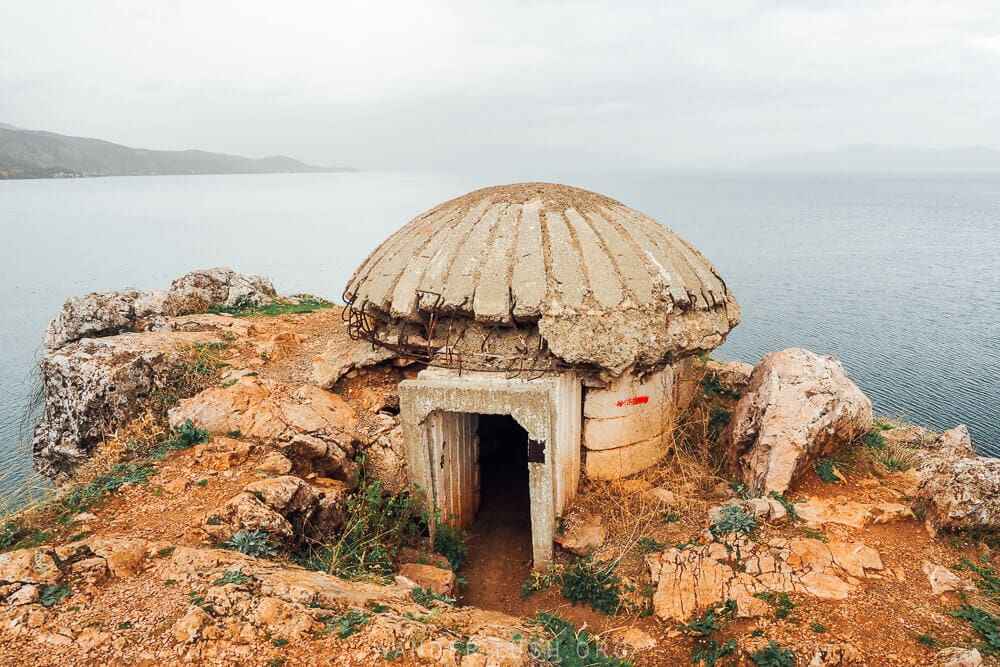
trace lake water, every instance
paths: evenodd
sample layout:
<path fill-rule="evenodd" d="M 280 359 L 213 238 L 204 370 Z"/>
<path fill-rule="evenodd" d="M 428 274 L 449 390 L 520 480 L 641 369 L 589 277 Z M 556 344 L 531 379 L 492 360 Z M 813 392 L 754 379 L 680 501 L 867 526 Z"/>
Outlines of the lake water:
<path fill-rule="evenodd" d="M 776 174 L 772 173 L 648 171 L 511 173 L 403 173 L 150 177 L 0 182 L 0 254 L 0 495 L 20 486 L 31 467 L 22 443 L 30 440 L 31 418 L 24 420 L 36 382 L 42 330 L 68 296 L 97 290 L 166 288 L 172 279 L 194 268 L 227 265 L 240 271 L 269 275 L 281 293 L 309 292 L 338 300 L 348 277 L 375 245 L 419 212 L 472 189 L 501 182 L 547 180 L 573 184 L 607 194 L 664 222 L 699 247 L 718 269 L 742 305 L 743 321 L 716 356 L 754 362 L 768 352 L 797 345 L 839 357 L 880 413 L 941 429 L 966 423 L 979 450 L 1000 456 L 1000 177 L 1000 172 Z"/>

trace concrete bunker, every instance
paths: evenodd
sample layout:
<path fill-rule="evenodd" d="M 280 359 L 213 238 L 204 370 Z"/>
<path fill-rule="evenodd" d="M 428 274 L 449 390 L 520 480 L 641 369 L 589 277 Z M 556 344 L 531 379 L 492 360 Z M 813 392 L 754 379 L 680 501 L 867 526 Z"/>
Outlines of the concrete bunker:
<path fill-rule="evenodd" d="M 708 260 L 682 238 L 656 220 L 602 195 L 563 185 L 526 182 L 477 190 L 423 213 L 383 242 L 360 266 L 344 290 L 349 335 L 394 352 L 400 363 L 424 368 L 400 384 L 400 411 L 409 479 L 429 509 L 438 508 L 440 517 L 470 527 L 483 498 L 479 423 L 487 424 L 496 416 L 508 416 L 528 435 L 522 463 L 527 467 L 533 562 L 537 568 L 551 561 L 556 520 L 572 506 L 582 471 L 590 478 L 611 479 L 634 474 L 657 463 L 667 452 L 678 413 L 685 403 L 686 373 L 693 355 L 710 353 L 739 321 L 739 305 Z"/>

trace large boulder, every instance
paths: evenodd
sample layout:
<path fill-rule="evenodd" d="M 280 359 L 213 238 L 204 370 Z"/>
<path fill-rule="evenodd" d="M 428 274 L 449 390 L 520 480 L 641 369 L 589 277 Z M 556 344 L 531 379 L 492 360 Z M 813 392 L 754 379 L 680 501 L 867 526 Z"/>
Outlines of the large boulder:
<path fill-rule="evenodd" d="M 229 308 L 242 308 L 262 306 L 273 303 L 277 294 L 269 279 L 259 276 L 245 276 L 225 267 L 218 267 L 193 271 L 173 281 L 165 299 L 164 308 L 167 315 L 178 315 L 205 312 L 214 305 Z"/>
<path fill-rule="evenodd" d="M 744 396 L 739 401 L 722 438 L 725 457 L 747 485 L 757 493 L 786 492 L 801 472 L 807 469 L 816 459 L 833 454 L 869 431 L 873 423 L 871 402 L 849 378 L 838 360 L 829 356 L 821 356 L 804 349 L 794 348 L 766 355 L 751 373 Z"/>
<path fill-rule="evenodd" d="M 914 497 L 914 510 L 925 518 L 927 525 L 933 530 L 1000 529 L 1000 458 L 976 456 L 968 431 L 963 425 L 944 432 L 931 444 L 917 470 L 918 484 Z"/>
<path fill-rule="evenodd" d="M 199 426 L 217 434 L 238 431 L 245 437 L 278 444 L 284 447 L 292 461 L 328 476 L 351 482 L 358 470 L 353 460 L 358 442 L 356 413 L 340 396 L 309 385 L 293 389 L 282 384 L 247 375 L 239 378 L 233 385 L 212 387 L 192 398 L 183 400 L 168 413 L 171 426 L 178 427 L 189 419 Z"/>

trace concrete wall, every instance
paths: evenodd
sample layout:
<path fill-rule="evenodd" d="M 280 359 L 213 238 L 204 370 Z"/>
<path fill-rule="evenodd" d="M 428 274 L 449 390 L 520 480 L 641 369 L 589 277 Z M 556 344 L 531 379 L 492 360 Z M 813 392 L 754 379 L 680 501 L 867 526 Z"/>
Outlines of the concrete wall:
<path fill-rule="evenodd" d="M 419 496 L 424 503 L 441 510 L 443 518 L 455 514 L 463 525 L 470 525 L 475 509 L 475 414 L 510 414 L 545 451 L 528 462 L 534 565 L 540 567 L 551 562 L 556 517 L 570 506 L 575 495 L 580 472 L 581 384 L 573 374 L 549 375 L 535 379 L 507 378 L 493 374 L 427 369 L 415 379 L 400 382 L 400 413 L 407 453 L 407 462 L 412 483 L 419 487 Z"/>
<path fill-rule="evenodd" d="M 663 370 L 640 379 L 633 375 L 625 375 L 605 389 L 588 388 L 584 395 L 583 445 L 585 449 L 587 475 L 595 479 L 615 479 L 637 473 L 659 462 L 667 452 L 672 443 L 672 435 L 676 422 L 677 412 L 675 408 L 675 369 L 670 365 Z"/>

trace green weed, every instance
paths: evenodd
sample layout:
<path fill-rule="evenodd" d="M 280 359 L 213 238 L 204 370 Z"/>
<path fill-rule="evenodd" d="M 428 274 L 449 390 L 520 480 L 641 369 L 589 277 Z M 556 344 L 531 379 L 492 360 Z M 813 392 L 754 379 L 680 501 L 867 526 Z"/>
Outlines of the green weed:
<path fill-rule="evenodd" d="M 740 504 L 732 503 L 721 507 L 717 517 L 710 527 L 710 531 L 717 537 L 728 534 L 737 533 L 749 534 L 756 528 L 756 518 Z"/>
<path fill-rule="evenodd" d="M 705 667 L 715 667 L 722 658 L 733 655 L 739 646 L 735 640 L 731 639 L 721 645 L 714 640 L 707 640 L 703 642 L 699 642 L 692 651 L 690 659 L 693 664 L 702 665 Z"/>
<path fill-rule="evenodd" d="M 467 536 L 456 524 L 440 522 L 436 525 L 433 546 L 435 552 L 445 556 L 451 565 L 452 570 L 457 570 L 461 567 L 468 552 Z"/>
<path fill-rule="evenodd" d="M 796 657 L 794 652 L 790 649 L 782 649 L 777 643 L 772 640 L 767 646 L 754 653 L 749 654 L 750 659 L 760 667 L 794 667 L 796 662 Z"/>
<path fill-rule="evenodd" d="M 222 576 L 213 582 L 213 585 L 221 586 L 232 585 L 243 585 L 253 580 L 253 577 L 246 575 L 241 571 L 237 570 L 226 570 Z"/>
<path fill-rule="evenodd" d="M 724 605 L 714 607 L 705 612 L 702 616 L 688 624 L 682 624 L 678 629 L 683 632 L 702 635 L 707 637 L 714 632 L 722 629 L 721 623 L 732 618 L 736 611 L 736 604 L 734 600 L 727 600 Z"/>
<path fill-rule="evenodd" d="M 960 609 L 950 612 L 953 617 L 969 621 L 973 631 L 983 642 L 981 649 L 985 655 L 1000 655 L 1000 617 L 995 616 L 984 610 L 964 602 Z"/>
<path fill-rule="evenodd" d="M 72 591 L 69 587 L 52 584 L 40 588 L 38 601 L 42 606 L 48 608 L 60 604 L 65 597 L 72 595 Z"/>
<path fill-rule="evenodd" d="M 230 307 L 217 305 L 210 308 L 208 312 L 216 314 L 228 314 L 238 317 L 250 317 L 265 316 L 270 317 L 289 314 L 299 314 L 310 313 L 318 310 L 332 307 L 334 303 L 315 297 L 304 297 L 293 302 L 280 300 L 265 306 L 259 306 L 252 304 L 240 304 Z"/>
<path fill-rule="evenodd" d="M 836 483 L 840 481 L 840 479 L 836 473 L 833 460 L 829 458 L 825 458 L 818 461 L 815 465 L 815 471 L 818 477 L 825 483 Z"/>
<path fill-rule="evenodd" d="M 271 541 L 267 533 L 259 530 L 244 530 L 238 532 L 221 546 L 225 548 L 256 558 L 271 558 L 275 556 L 278 550 L 278 545 Z"/>
<path fill-rule="evenodd" d="M 585 558 L 576 558 L 561 575 L 562 595 L 574 604 L 582 602 L 589 604 L 592 609 L 610 615 L 615 614 L 622 603 L 624 591 L 621 577 L 615 571 L 615 564 L 611 561 L 598 561 L 589 556 Z"/>
<path fill-rule="evenodd" d="M 530 622 L 541 627 L 550 638 L 547 642 L 536 638 L 529 643 L 529 654 L 534 659 L 562 667 L 629 667 L 631 663 L 621 660 L 606 653 L 589 633 L 583 630 L 577 631 L 573 625 L 555 614 L 541 611 Z"/>

